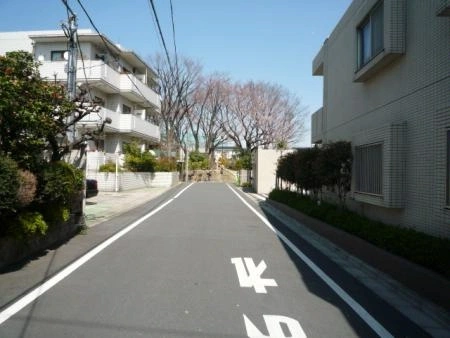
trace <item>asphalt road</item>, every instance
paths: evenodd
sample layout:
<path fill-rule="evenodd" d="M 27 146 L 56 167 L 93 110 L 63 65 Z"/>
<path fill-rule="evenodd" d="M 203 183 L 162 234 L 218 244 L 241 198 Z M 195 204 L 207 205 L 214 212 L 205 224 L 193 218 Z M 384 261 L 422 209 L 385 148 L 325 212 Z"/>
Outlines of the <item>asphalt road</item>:
<path fill-rule="evenodd" d="M 427 336 L 421 329 L 388 305 L 303 240 L 263 212 L 255 203 L 229 185 L 216 183 L 198 183 L 188 186 L 182 186 L 156 203 L 129 217 L 113 237 L 62 270 L 57 271 L 25 298 L 19 297 L 0 313 L 0 337 L 278 337 L 418 337 Z"/>

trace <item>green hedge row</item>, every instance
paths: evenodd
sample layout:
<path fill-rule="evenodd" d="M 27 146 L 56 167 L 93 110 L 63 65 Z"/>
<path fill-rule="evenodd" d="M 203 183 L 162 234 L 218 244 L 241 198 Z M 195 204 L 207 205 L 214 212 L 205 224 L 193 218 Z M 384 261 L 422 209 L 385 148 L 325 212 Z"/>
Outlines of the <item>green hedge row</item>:
<path fill-rule="evenodd" d="M 307 215 L 318 219 L 347 232 L 357 236 L 383 249 L 437 272 L 450 279 L 450 271 L 449 267 L 450 257 L 450 240 L 448 239 L 434 237 L 414 230 L 385 224 L 368 219 L 348 210 L 344 210 L 334 205 L 326 203 L 322 203 L 319 205 L 308 197 L 300 195 L 294 192 L 283 190 L 273 190 L 269 195 L 270 199 L 282 203 Z"/>

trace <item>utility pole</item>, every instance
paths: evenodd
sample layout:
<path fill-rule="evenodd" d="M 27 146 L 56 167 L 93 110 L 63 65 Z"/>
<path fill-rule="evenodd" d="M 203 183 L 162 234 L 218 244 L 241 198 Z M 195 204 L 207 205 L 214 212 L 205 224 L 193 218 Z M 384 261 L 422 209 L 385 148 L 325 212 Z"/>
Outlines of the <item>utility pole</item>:
<path fill-rule="evenodd" d="M 68 39 L 68 47 L 69 45 L 68 54 L 68 77 L 67 81 L 69 98 L 72 102 L 76 97 L 76 83 L 77 61 L 77 26 L 76 15 L 72 13 L 73 14 L 69 17 L 68 28 L 67 30 L 69 34 Z"/>
<path fill-rule="evenodd" d="M 76 97 L 76 82 L 77 60 L 77 49 L 78 45 L 77 38 L 77 19 L 75 14 L 67 3 L 67 1 L 63 0 L 69 14 L 68 19 L 68 23 L 63 23 L 62 28 L 68 40 L 68 55 L 67 74 L 68 72 L 67 81 L 67 85 L 68 97 L 72 102 Z"/>

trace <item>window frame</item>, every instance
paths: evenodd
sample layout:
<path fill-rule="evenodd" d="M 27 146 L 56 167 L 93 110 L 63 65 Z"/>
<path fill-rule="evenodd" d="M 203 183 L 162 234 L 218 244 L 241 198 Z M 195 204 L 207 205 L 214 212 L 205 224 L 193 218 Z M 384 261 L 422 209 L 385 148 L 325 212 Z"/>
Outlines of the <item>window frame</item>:
<path fill-rule="evenodd" d="M 361 69 L 377 56 L 384 51 L 384 1 L 378 1 L 357 27 L 357 70 Z M 376 19 L 379 14 L 381 22 L 380 24 L 379 22 L 381 33 L 374 29 L 376 25 Z M 366 55 L 365 50 L 368 46 L 369 50 L 369 55 Z M 369 30 L 369 35 L 366 37 L 367 29 Z M 374 47 L 379 44 L 378 50 Z M 368 36 L 370 41 L 367 43 Z M 379 40 L 375 39 L 377 35 Z"/>
<path fill-rule="evenodd" d="M 132 108 L 129 106 L 125 104 L 122 104 L 122 114 L 132 114 Z"/>
<path fill-rule="evenodd" d="M 446 159 L 446 175 L 447 173 L 446 182 L 446 206 L 450 208 L 450 129 L 446 129 L 446 150 L 447 154 Z"/>
<path fill-rule="evenodd" d="M 368 195 L 379 196 L 383 196 L 383 185 L 384 181 L 383 168 L 383 142 L 379 143 L 373 143 L 360 145 L 355 147 L 355 192 Z M 380 153 L 376 155 L 378 158 L 368 158 L 370 149 L 376 149 Z M 380 176 L 376 177 L 368 175 L 371 168 L 375 168 L 374 164 L 378 164 L 375 171 L 371 174 L 376 174 Z M 371 191 L 370 188 L 376 188 Z M 364 159 L 368 160 L 363 163 Z M 379 159 L 379 163 L 375 162 Z"/>
<path fill-rule="evenodd" d="M 52 50 L 50 54 L 50 59 L 53 63 L 54 62 L 66 61 L 64 57 L 64 54 L 68 51 L 64 50 Z M 60 57 L 57 59 L 54 58 L 56 57 L 53 57 L 57 55 Z"/>

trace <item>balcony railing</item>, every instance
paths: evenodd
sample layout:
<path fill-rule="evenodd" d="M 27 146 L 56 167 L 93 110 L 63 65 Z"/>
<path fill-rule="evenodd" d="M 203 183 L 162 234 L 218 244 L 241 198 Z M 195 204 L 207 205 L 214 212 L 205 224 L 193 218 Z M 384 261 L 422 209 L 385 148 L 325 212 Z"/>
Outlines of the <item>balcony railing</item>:
<path fill-rule="evenodd" d="M 137 102 L 146 107 L 152 105 L 158 108 L 160 107 L 160 96 L 154 91 L 140 80 L 133 74 L 124 74 L 117 71 L 107 64 L 100 60 L 84 60 L 84 72 L 82 62 L 78 60 L 77 69 L 77 74 L 78 82 L 82 82 L 86 80 L 91 86 L 98 87 L 103 91 L 111 94 L 114 93 L 120 94 L 132 101 Z M 67 81 L 67 61 L 48 61 L 41 64 L 40 69 L 40 75 L 48 80 Z"/>
<path fill-rule="evenodd" d="M 106 133 L 112 133 L 127 134 L 131 136 L 137 137 L 156 142 L 159 142 L 160 138 L 160 132 L 159 127 L 149 122 L 131 114 L 123 114 L 102 107 L 102 110 L 98 113 L 92 113 L 85 116 L 77 125 L 78 128 L 83 128 L 91 129 L 100 127 L 102 123 L 106 118 L 110 118 L 113 122 L 110 124 L 106 124 L 104 129 Z"/>
<path fill-rule="evenodd" d="M 148 106 L 149 101 L 153 106 L 160 107 L 160 96 L 150 88 L 140 81 L 135 75 L 131 74 L 120 74 L 120 90 L 123 95 L 127 97 L 132 101 L 134 96 L 136 101 L 142 100 L 142 96 L 147 102 L 143 102 L 144 106 Z"/>

